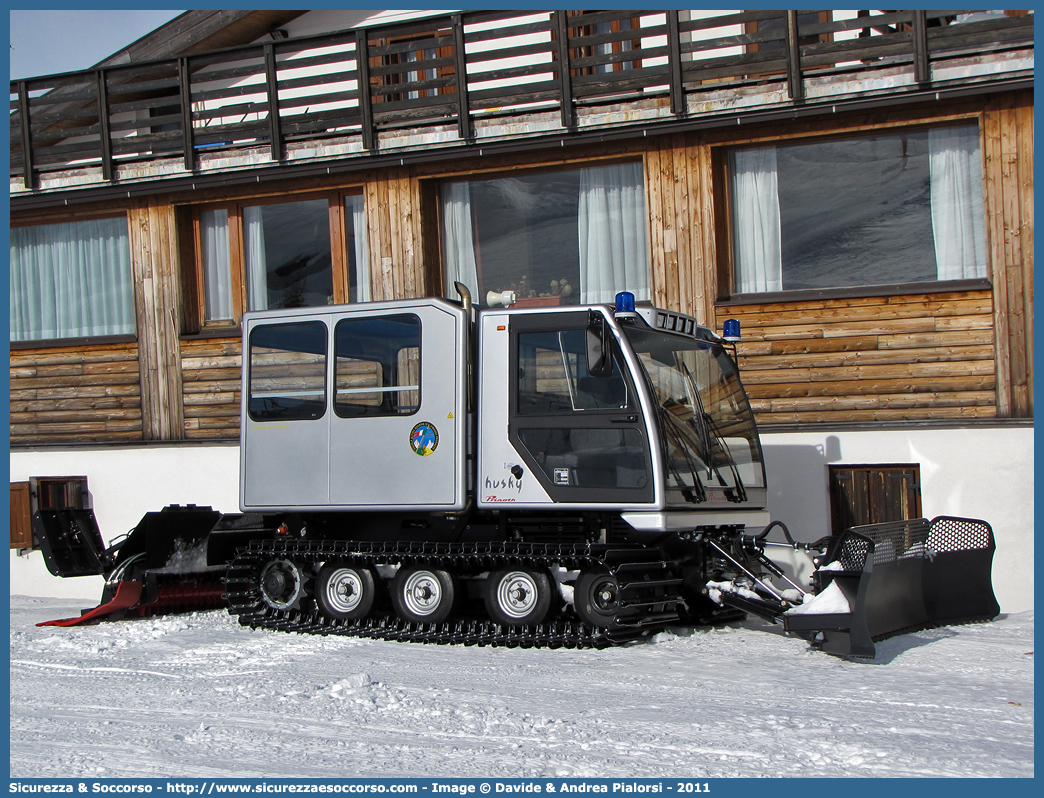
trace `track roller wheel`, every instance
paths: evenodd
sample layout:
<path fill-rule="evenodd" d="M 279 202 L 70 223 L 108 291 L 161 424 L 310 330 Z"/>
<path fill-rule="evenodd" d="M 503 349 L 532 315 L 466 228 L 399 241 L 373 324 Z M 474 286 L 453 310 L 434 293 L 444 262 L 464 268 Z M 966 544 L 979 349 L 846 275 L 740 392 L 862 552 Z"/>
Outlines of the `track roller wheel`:
<path fill-rule="evenodd" d="M 618 581 L 608 570 L 601 568 L 582 572 L 574 585 L 574 608 L 581 620 L 597 628 L 608 629 L 618 627 L 615 618 L 620 609 L 620 590 Z"/>
<path fill-rule="evenodd" d="M 452 612 L 456 594 L 455 582 L 451 574 L 446 571 L 419 566 L 406 566 L 399 569 L 392 582 L 391 595 L 393 607 L 397 615 L 405 621 L 423 623 L 440 623 L 448 619 Z"/>
<path fill-rule="evenodd" d="M 491 572 L 485 582 L 485 602 L 488 614 L 496 622 L 510 626 L 542 623 L 550 611 L 552 599 L 552 585 L 550 577 L 545 573 L 538 571 L 504 569 Z"/>
<path fill-rule="evenodd" d="M 376 595 L 376 581 L 373 571 L 367 568 L 336 564 L 328 564 L 321 569 L 315 582 L 315 601 L 322 614 L 334 619 L 358 620 L 367 616 L 373 607 Z"/>
<path fill-rule="evenodd" d="M 260 591 L 263 600 L 270 607 L 277 610 L 287 610 L 295 607 L 304 594 L 304 586 L 305 578 L 299 566 L 287 559 L 276 559 L 268 562 L 262 570 L 259 581 Z"/>

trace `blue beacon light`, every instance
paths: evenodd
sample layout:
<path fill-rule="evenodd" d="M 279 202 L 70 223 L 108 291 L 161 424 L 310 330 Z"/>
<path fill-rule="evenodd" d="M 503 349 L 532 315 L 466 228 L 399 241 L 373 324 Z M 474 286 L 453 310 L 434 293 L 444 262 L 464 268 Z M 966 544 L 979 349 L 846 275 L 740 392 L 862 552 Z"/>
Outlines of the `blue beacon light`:
<path fill-rule="evenodd" d="M 616 294 L 615 301 L 615 313 L 635 313 L 635 297 L 633 293 L 624 291 Z"/>
<path fill-rule="evenodd" d="M 729 319 L 724 321 L 723 326 L 723 339 L 730 342 L 737 342 L 741 340 L 740 323 L 738 319 Z"/>

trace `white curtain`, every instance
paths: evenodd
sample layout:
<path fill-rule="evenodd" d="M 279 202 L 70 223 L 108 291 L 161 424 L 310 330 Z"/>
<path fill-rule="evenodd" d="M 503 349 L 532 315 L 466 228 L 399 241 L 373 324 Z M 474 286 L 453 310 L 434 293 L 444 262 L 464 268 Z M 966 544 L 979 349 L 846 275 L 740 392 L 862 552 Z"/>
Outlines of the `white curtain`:
<path fill-rule="evenodd" d="M 931 201 L 932 221 L 938 280 L 953 280 L 983 278 L 987 276 L 982 176 L 978 128 L 974 125 L 929 130 Z"/>
<path fill-rule="evenodd" d="M 226 209 L 204 210 L 200 215 L 200 231 L 203 267 L 204 299 L 205 317 L 206 321 L 223 320 L 233 319 L 233 302 L 231 278 L 231 265 L 229 245 L 228 214 Z"/>
<path fill-rule="evenodd" d="M 470 185 L 466 182 L 451 182 L 441 185 L 441 199 L 443 219 L 442 226 L 442 252 L 446 283 L 445 288 L 446 296 L 455 296 L 454 281 L 459 281 L 468 287 L 477 303 L 483 300 L 478 295 L 478 282 L 472 216 Z"/>
<path fill-rule="evenodd" d="M 347 196 L 345 201 L 346 213 L 350 218 L 354 236 L 354 252 L 356 283 L 356 301 L 361 302 L 371 301 L 370 269 L 367 238 L 368 234 L 368 227 L 365 212 L 364 197 L 360 195 Z"/>
<path fill-rule="evenodd" d="M 129 334 L 136 333 L 127 222 L 125 217 L 15 228 L 10 228 L 10 338 L 17 341 Z"/>
<path fill-rule="evenodd" d="M 262 212 L 262 206 L 248 206 L 243 209 L 244 244 L 245 274 L 246 274 L 248 311 L 268 309 L 267 262 L 265 240 Z"/>
<path fill-rule="evenodd" d="M 634 294 L 637 300 L 648 300 L 650 296 L 646 214 L 644 198 L 643 164 L 633 163 L 581 169 L 578 220 L 580 277 L 580 302 L 584 304 L 613 303 L 617 292 L 626 290 Z"/>
<path fill-rule="evenodd" d="M 740 293 L 782 291 L 782 261 L 776 154 L 774 147 L 738 150 L 732 153 L 733 261 L 737 277 L 736 291 Z"/>

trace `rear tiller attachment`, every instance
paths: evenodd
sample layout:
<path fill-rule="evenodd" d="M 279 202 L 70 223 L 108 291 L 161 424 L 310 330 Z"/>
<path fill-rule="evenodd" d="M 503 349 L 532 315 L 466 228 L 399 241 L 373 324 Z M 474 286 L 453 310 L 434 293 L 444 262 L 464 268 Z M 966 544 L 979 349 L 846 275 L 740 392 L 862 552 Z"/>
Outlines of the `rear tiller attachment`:
<path fill-rule="evenodd" d="M 69 626 L 103 619 L 116 620 L 129 615 L 144 615 L 224 606 L 221 568 L 211 568 L 206 565 L 205 548 L 207 537 L 221 515 L 210 508 L 169 506 L 158 512 L 147 513 L 132 531 L 107 549 L 104 545 L 93 511 L 89 509 L 40 510 L 33 515 L 34 534 L 40 544 L 48 571 L 57 576 L 103 575 L 106 581 L 99 606 L 82 613 L 79 617 L 46 622 L 37 625 Z"/>

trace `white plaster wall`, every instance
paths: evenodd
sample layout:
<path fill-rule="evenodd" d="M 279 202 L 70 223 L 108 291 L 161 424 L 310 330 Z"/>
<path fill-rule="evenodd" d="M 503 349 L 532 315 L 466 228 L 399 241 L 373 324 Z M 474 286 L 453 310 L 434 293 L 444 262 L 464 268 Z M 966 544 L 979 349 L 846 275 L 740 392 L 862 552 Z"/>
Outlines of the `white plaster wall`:
<path fill-rule="evenodd" d="M 1032 426 L 982 428 L 770 433 L 762 435 L 769 480 L 769 507 L 773 518 L 785 522 L 796 539 L 810 542 L 829 533 L 828 464 L 918 464 L 921 472 L 922 508 L 925 516 L 952 515 L 985 519 L 992 525 L 998 543 L 993 572 L 994 589 L 1003 612 L 1018 612 L 1033 609 L 1034 436 Z M 172 504 L 209 505 L 222 512 L 238 512 L 238 445 L 211 446 L 189 445 L 15 452 L 11 454 L 11 482 L 35 476 L 87 475 L 95 513 L 103 536 L 107 543 L 133 528 L 144 513 Z M 101 578 L 58 579 L 48 573 L 38 552 L 21 558 L 11 551 L 11 592 L 26 595 L 99 598 Z"/>
<path fill-rule="evenodd" d="M 10 458 L 10 481 L 27 481 L 30 477 L 86 475 L 93 507 L 102 536 L 107 545 L 133 528 L 144 514 L 171 504 L 209 505 L 222 512 L 238 512 L 239 447 L 235 445 L 188 445 L 184 446 L 132 447 L 24 451 L 12 452 Z M 103 584 L 102 577 L 56 578 L 47 571 L 40 551 L 19 557 L 13 549 L 10 556 L 10 593 L 25 595 L 99 599 Z"/>
<path fill-rule="evenodd" d="M 990 426 L 981 428 L 775 433 L 762 434 L 769 487 L 769 508 L 773 518 L 785 522 L 796 540 L 811 541 L 829 533 L 828 465 L 856 464 L 918 464 L 921 476 L 922 511 L 925 517 L 949 515 L 983 519 L 992 525 L 997 543 L 993 572 L 994 589 L 1003 612 L 1032 610 L 1034 591 L 1034 485 L 1033 430 L 1031 426 Z"/>

